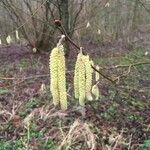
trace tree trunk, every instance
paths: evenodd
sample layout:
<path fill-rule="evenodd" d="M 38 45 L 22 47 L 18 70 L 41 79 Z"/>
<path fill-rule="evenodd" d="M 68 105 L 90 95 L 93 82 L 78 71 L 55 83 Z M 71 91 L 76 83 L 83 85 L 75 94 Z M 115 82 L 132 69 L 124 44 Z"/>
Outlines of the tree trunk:
<path fill-rule="evenodd" d="M 61 0 L 61 4 L 60 2 L 61 6 L 60 4 L 61 16 L 62 22 L 65 29 L 68 35 L 68 36 L 72 36 L 70 35 L 69 22 L 69 9 L 68 11 L 69 5 L 69 1 L 67 0 Z M 69 53 L 69 43 L 67 40 L 65 43 L 66 54 L 68 57 Z"/>
<path fill-rule="evenodd" d="M 130 30 L 131 31 L 130 34 L 130 41 L 132 42 L 135 35 L 136 27 L 137 16 L 138 6 L 139 3 L 138 0 L 135 0 L 134 5 L 133 11 L 132 22 Z"/>

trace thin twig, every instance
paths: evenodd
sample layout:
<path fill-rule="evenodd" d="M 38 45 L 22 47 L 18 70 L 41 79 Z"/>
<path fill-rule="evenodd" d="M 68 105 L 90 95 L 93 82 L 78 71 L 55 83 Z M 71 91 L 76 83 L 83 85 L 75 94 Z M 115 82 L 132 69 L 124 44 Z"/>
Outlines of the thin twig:
<path fill-rule="evenodd" d="M 117 65 L 113 67 L 112 67 L 108 69 L 119 68 L 132 66 L 136 66 L 146 64 L 150 64 L 150 62 L 137 62 L 139 63 L 135 63 L 127 65 Z"/>
<path fill-rule="evenodd" d="M 94 69 L 93 70 L 97 72 L 102 76 L 114 84 L 115 84 L 115 81 L 114 81 L 102 73 L 93 66 L 92 65 L 90 66 Z"/>
<path fill-rule="evenodd" d="M 7 86 L 3 87 L 0 87 L 1 88 L 8 88 L 13 87 L 19 85 L 25 81 L 31 79 L 40 78 L 44 77 L 48 77 L 50 75 L 48 74 L 46 75 L 42 75 L 32 76 L 24 78 L 8 78 L 0 77 L 0 79 L 5 80 L 15 80 L 22 79 L 22 80 L 12 85 Z"/>
<path fill-rule="evenodd" d="M 55 23 L 56 27 L 62 32 L 63 32 L 63 33 L 66 37 L 68 41 L 78 49 L 79 52 L 80 50 L 80 48 L 82 48 L 75 43 L 74 42 L 69 36 L 67 33 L 60 20 L 56 20 Z M 115 83 L 113 80 L 106 76 L 98 70 L 93 66 L 91 66 L 93 69 L 106 79 L 113 83 Z M 83 54 L 85 53 L 84 51 Z"/>
<path fill-rule="evenodd" d="M 5 77 L 0 77 L 1 80 L 13 80 L 24 79 L 24 80 L 37 78 L 46 77 L 50 75 L 48 74 L 44 74 L 46 75 L 41 75 L 31 76 L 23 78 L 22 76 L 22 78 L 20 77 L 18 78 L 17 76 L 16 78 L 12 77 L 13 78 Z"/>
<path fill-rule="evenodd" d="M 113 80 L 118 82 L 116 83 L 119 83 L 121 77 L 126 77 L 131 71 L 131 69 L 132 65 L 129 65 L 128 70 L 126 73 L 124 73 L 121 75 L 115 78 L 117 79 Z"/>

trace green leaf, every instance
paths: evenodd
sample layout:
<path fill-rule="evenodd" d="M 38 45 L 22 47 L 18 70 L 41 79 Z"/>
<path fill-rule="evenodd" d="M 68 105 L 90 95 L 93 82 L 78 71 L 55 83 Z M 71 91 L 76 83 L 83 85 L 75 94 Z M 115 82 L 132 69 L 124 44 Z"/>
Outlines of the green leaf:
<path fill-rule="evenodd" d="M 6 89 L 0 89 L 0 95 L 8 94 L 12 92 L 11 91 Z"/>
<path fill-rule="evenodd" d="M 144 142 L 144 146 L 147 148 L 150 148 L 150 138 L 149 140 L 145 140 Z"/>

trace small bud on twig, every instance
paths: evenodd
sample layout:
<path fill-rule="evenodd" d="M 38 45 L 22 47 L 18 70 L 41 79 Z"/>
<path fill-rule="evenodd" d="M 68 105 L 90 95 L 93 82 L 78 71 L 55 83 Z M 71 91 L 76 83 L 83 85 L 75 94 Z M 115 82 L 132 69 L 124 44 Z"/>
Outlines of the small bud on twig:
<path fill-rule="evenodd" d="M 56 20 L 54 21 L 55 25 L 56 25 L 60 27 L 61 25 L 61 21 L 60 20 Z"/>

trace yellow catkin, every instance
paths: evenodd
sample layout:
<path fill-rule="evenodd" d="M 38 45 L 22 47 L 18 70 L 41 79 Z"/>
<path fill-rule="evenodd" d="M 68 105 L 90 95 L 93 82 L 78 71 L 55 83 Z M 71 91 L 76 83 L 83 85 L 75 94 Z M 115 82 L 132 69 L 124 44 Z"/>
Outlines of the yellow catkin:
<path fill-rule="evenodd" d="M 85 98 L 86 84 L 86 77 L 85 79 L 86 75 L 86 70 L 84 61 L 83 56 L 84 58 L 83 54 L 79 60 L 79 76 L 78 74 L 79 80 L 79 103 L 81 106 L 85 106 Z"/>
<path fill-rule="evenodd" d="M 99 81 L 100 77 L 100 74 L 97 72 L 95 72 L 95 78 L 96 82 Z M 96 68 L 99 72 L 100 69 L 98 65 L 96 65 Z"/>
<path fill-rule="evenodd" d="M 77 57 L 77 60 L 75 65 L 74 78 L 74 90 L 75 98 L 78 99 L 79 99 L 79 68 L 81 57 L 82 54 L 80 52 Z"/>
<path fill-rule="evenodd" d="M 95 97 L 95 100 L 98 100 L 99 98 L 99 89 L 97 84 L 95 84 L 92 88 L 92 93 Z"/>
<path fill-rule="evenodd" d="M 58 61 L 58 84 L 60 100 L 60 105 L 62 110 L 66 110 L 67 108 L 67 96 L 66 87 L 66 83 L 65 68 L 65 62 L 64 49 L 63 45 L 59 45 L 61 46 L 58 46 L 59 51 L 58 54 L 59 52 Z"/>
<path fill-rule="evenodd" d="M 86 69 L 86 98 L 89 100 L 93 100 L 91 93 L 92 83 L 92 75 L 93 71 L 91 67 L 91 63 L 90 62 L 88 54 L 87 56 L 84 56 L 84 61 Z"/>
<path fill-rule="evenodd" d="M 59 104 L 59 96 L 58 81 L 58 61 L 57 63 L 58 57 L 58 50 L 59 52 L 58 48 L 54 48 L 51 52 L 50 56 L 50 60 L 49 64 L 50 68 L 50 90 L 53 98 L 53 102 L 55 106 Z"/>

